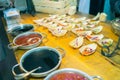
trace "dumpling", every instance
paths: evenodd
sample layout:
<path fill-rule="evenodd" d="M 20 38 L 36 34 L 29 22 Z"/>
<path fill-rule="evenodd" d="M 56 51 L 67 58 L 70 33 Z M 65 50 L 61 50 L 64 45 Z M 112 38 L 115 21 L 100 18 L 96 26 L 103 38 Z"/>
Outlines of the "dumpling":
<path fill-rule="evenodd" d="M 92 54 L 96 51 L 97 45 L 98 44 L 93 43 L 91 44 L 89 44 L 81 47 L 79 50 L 82 55 L 88 55 Z"/>
<path fill-rule="evenodd" d="M 76 38 L 69 43 L 70 46 L 74 48 L 79 48 L 83 43 L 83 37 L 78 37 Z"/>

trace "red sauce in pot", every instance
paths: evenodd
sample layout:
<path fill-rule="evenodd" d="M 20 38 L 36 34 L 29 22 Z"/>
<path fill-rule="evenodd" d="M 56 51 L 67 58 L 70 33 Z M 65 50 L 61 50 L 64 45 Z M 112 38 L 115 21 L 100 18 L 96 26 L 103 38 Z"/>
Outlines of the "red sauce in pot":
<path fill-rule="evenodd" d="M 70 72 L 63 72 L 65 73 L 60 73 L 55 75 L 51 78 L 49 79 L 52 80 L 88 80 L 88 79 L 81 75 L 76 73 Z"/>
<path fill-rule="evenodd" d="M 37 43 L 37 42 L 43 37 L 37 34 L 28 34 L 30 35 L 26 35 L 18 37 L 15 41 L 15 44 L 18 45 L 23 45 L 24 46 Z"/>

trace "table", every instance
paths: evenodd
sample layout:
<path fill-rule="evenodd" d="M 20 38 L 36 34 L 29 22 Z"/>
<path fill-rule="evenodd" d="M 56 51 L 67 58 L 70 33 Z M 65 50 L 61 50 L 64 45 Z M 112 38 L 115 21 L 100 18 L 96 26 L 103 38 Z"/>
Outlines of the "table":
<path fill-rule="evenodd" d="M 60 66 L 59 69 L 66 68 L 73 68 L 81 70 L 89 74 L 90 75 L 97 75 L 101 76 L 104 80 L 120 80 L 120 68 L 119 68 L 112 64 L 108 61 L 106 60 L 104 56 L 100 54 L 101 47 L 98 46 L 97 49 L 97 51 L 93 54 L 89 56 L 83 56 L 80 54 L 78 49 L 74 49 L 69 46 L 69 42 L 75 38 L 77 36 L 71 33 L 67 34 L 63 37 L 56 37 L 51 34 L 47 29 L 41 26 L 36 25 L 33 21 L 34 20 L 47 16 L 49 15 L 47 14 L 39 13 L 38 15 L 37 13 L 35 17 L 34 17 L 28 14 L 25 14 L 21 15 L 22 21 L 22 23 L 29 24 L 33 24 L 35 28 L 35 31 L 38 32 L 42 32 L 46 34 L 47 34 L 48 42 L 44 42 L 43 40 L 42 44 L 39 45 L 42 46 L 49 46 L 54 48 L 58 46 L 63 48 L 66 52 L 66 54 L 64 58 L 63 58 Z M 104 37 L 108 37 L 112 39 L 116 42 L 118 38 L 119 37 L 115 35 L 111 30 L 111 25 L 107 23 L 101 22 L 101 25 L 105 26 L 104 27 L 101 33 L 102 33 L 106 36 Z M 18 62 L 19 63 L 21 56 L 28 50 L 16 50 L 15 53 L 16 58 Z M 85 16 L 90 18 L 91 17 L 93 16 L 80 14 L 79 15 L 75 14 L 77 15 L 74 15 L 74 17 L 78 17 Z M 43 78 L 33 79 L 35 78 L 30 78 L 30 80 L 43 80 Z M 86 39 L 84 44 L 90 43 Z M 12 42 L 12 39 L 9 40 Z"/>

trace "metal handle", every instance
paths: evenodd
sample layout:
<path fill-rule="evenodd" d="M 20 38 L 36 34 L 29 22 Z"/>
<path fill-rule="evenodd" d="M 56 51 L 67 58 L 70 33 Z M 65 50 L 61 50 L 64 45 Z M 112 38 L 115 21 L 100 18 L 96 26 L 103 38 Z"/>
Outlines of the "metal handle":
<path fill-rule="evenodd" d="M 57 50 L 63 54 L 61 54 L 63 59 L 64 55 L 65 57 L 66 51 L 62 48 L 60 47 L 56 47 Z"/>
<path fill-rule="evenodd" d="M 25 73 L 17 74 L 15 72 L 15 68 L 19 66 L 21 64 L 17 64 L 13 66 L 12 71 L 12 72 L 15 77 L 13 77 L 17 80 L 20 80 L 25 78 L 31 74 L 32 73 L 39 69 L 41 69 L 41 67 L 40 66 L 36 68 L 34 68 L 34 69 L 30 71 Z"/>
<path fill-rule="evenodd" d="M 100 77 L 100 76 L 90 76 L 94 79 L 104 80 Z"/>
<path fill-rule="evenodd" d="M 11 44 L 8 44 L 8 48 L 11 49 L 15 50 L 19 48 L 19 47 L 23 45 L 19 45 L 13 46 L 12 47 L 13 43 L 9 43 Z"/>
<path fill-rule="evenodd" d="M 47 35 L 45 33 L 41 33 L 43 37 L 42 40 L 45 39 L 47 40 L 45 41 L 43 42 L 46 42 L 48 41 Z"/>
<path fill-rule="evenodd" d="M 43 38 L 47 38 L 47 35 L 45 33 L 41 33 L 43 37 Z"/>
<path fill-rule="evenodd" d="M 18 75 L 15 73 L 15 68 L 19 66 L 21 64 L 17 64 L 12 67 L 12 72 L 14 76 Z"/>

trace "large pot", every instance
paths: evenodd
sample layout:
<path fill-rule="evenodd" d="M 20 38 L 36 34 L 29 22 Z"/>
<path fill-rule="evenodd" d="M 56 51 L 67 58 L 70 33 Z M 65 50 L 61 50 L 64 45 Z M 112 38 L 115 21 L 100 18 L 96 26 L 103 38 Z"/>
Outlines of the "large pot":
<path fill-rule="evenodd" d="M 47 75 L 51 72 L 57 69 L 59 66 L 61 62 L 62 58 L 65 54 L 65 51 L 61 48 L 53 48 L 46 46 L 41 47 L 34 48 L 30 50 L 29 50 L 22 56 L 20 60 L 20 64 L 16 64 L 18 65 L 16 66 L 17 65 L 13 66 L 12 71 L 15 76 L 17 75 L 14 70 L 15 70 L 15 67 L 20 66 L 21 69 L 26 73 L 40 66 L 41 68 L 30 74 L 31 76 L 36 77 L 42 77 Z M 61 51 L 62 53 L 62 54 L 60 53 Z"/>
<path fill-rule="evenodd" d="M 28 32 L 20 34 L 13 39 L 13 43 L 10 43 L 8 46 L 9 49 L 18 49 L 16 48 L 23 49 L 31 49 L 38 46 L 42 41 L 45 37 L 46 39 L 46 35 L 42 33 L 34 32 Z"/>
<path fill-rule="evenodd" d="M 71 68 L 65 68 L 63 69 L 57 70 L 49 74 L 44 80 L 64 80 L 62 79 L 67 80 L 92 80 L 96 79 L 103 80 L 100 76 L 91 76 L 84 72 L 83 71 Z"/>

